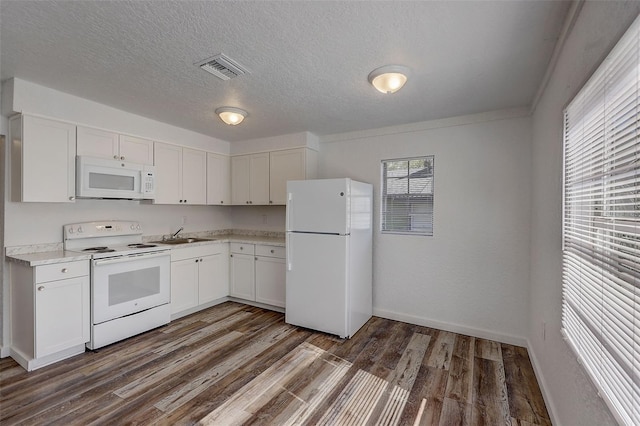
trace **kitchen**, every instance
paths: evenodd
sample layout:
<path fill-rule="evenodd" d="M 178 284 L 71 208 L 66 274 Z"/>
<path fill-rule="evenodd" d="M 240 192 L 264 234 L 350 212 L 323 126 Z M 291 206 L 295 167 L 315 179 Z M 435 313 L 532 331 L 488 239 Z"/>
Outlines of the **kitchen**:
<path fill-rule="evenodd" d="M 16 74 L 10 89 L 5 81 L 2 90 L 2 134 L 8 134 L 8 117 L 12 111 L 21 111 L 225 155 L 236 155 L 305 147 L 319 151 L 319 177 L 349 177 L 374 184 L 376 194 L 379 189 L 380 160 L 427 154 L 436 156 L 436 212 L 434 237 L 422 238 L 374 233 L 374 315 L 527 346 L 551 412 L 556 412 L 558 424 L 607 424 L 613 421 L 562 340 L 559 330 L 559 281 L 556 262 L 547 256 L 558 253 L 557 230 L 561 222 L 558 196 L 560 151 L 551 141 L 559 141 L 562 105 L 572 97 L 557 87 L 577 87 L 628 24 L 638 11 L 633 2 L 616 2 L 607 6 L 586 2 L 578 14 L 551 81 L 554 85 L 543 92 L 532 116 L 529 107 L 479 111 L 474 114 L 449 114 L 417 123 L 385 121 L 383 125 L 317 136 L 303 127 L 280 135 L 271 129 L 266 137 L 243 137 L 230 134 L 260 118 L 258 111 L 251 111 L 247 121 L 236 127 L 222 129 L 219 138 L 114 108 L 78 95 L 89 87 L 79 85 L 74 95 L 29 81 L 27 68 Z M 81 200 L 66 204 L 15 203 L 9 199 L 8 151 L 5 146 L 5 196 L 3 200 L 3 247 L 62 243 L 62 225 L 110 218 L 142 222 L 147 235 L 169 235 L 184 226 L 184 234 L 237 229 L 283 233 L 286 213 L 283 206 L 248 206 L 158 205 L 122 200 Z M 2 356 L 8 346 L 8 269 L 4 264 Z M 363 93 L 372 90 L 367 81 L 365 69 Z M 546 322 L 546 341 L 539 329 Z M 331 115 L 337 126 L 343 120 Z M 374 196 L 374 213 L 380 208 Z M 189 58 L 189 65 L 202 58 Z"/>

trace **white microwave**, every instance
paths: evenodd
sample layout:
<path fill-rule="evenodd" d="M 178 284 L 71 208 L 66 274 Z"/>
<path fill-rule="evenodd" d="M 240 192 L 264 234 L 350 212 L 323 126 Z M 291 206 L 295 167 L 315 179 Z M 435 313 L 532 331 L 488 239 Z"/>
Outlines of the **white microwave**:
<path fill-rule="evenodd" d="M 139 164 L 116 160 L 84 156 L 76 156 L 76 198 L 126 199 L 154 199 L 155 191 L 155 166 Z"/>

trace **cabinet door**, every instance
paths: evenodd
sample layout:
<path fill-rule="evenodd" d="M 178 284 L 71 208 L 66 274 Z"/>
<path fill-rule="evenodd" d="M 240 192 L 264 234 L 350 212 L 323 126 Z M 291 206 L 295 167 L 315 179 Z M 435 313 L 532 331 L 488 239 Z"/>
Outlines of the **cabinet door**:
<path fill-rule="evenodd" d="M 88 342 L 90 337 L 89 324 L 90 320 L 89 289 L 89 276 L 84 276 L 69 279 L 36 284 L 35 301 L 35 359 L 78 345 Z"/>
<path fill-rule="evenodd" d="M 182 196 L 182 148 L 174 145 L 156 142 L 154 145 L 154 162 L 156 170 L 156 185 L 155 204 L 181 204 Z"/>
<path fill-rule="evenodd" d="M 77 155 L 82 156 L 90 156 L 111 159 L 119 158 L 118 139 L 118 135 L 117 133 L 96 129 L 77 126 Z"/>
<path fill-rule="evenodd" d="M 255 260 L 253 255 L 247 255 L 232 253 L 230 259 L 230 295 L 236 297 L 253 301 L 255 300 Z"/>
<path fill-rule="evenodd" d="M 132 136 L 120 135 L 119 138 L 119 151 L 120 159 L 125 161 L 142 164 L 150 165 L 154 165 L 154 145 L 153 141 Z"/>
<path fill-rule="evenodd" d="M 259 205 L 269 204 L 269 153 L 264 153 L 260 154 L 255 154 L 251 155 L 250 168 L 250 204 Z"/>
<path fill-rule="evenodd" d="M 220 253 L 200 258 L 199 265 L 199 298 L 198 303 L 203 304 L 229 295 L 229 261 L 228 250 Z"/>
<path fill-rule="evenodd" d="M 198 302 L 198 264 L 195 259 L 188 259 L 184 260 L 171 262 L 171 313 L 174 314 L 196 306 Z"/>
<path fill-rule="evenodd" d="M 289 180 L 303 180 L 306 178 L 305 161 L 305 148 L 270 152 L 270 204 L 286 205 L 286 182 Z"/>
<path fill-rule="evenodd" d="M 257 256 L 255 264 L 255 283 L 256 301 L 280 307 L 285 307 L 285 286 L 286 278 L 285 259 Z"/>
<path fill-rule="evenodd" d="M 12 194 L 14 201 L 33 202 L 73 202 L 75 198 L 75 166 L 76 144 L 76 127 L 70 124 L 28 116 L 23 116 L 12 121 Z"/>
<path fill-rule="evenodd" d="M 212 205 L 229 205 L 231 201 L 231 185 L 230 158 L 229 156 L 210 153 L 207 153 L 207 204 Z"/>
<path fill-rule="evenodd" d="M 240 156 L 235 156 L 231 158 L 231 201 L 233 205 L 244 205 L 249 204 L 250 198 L 250 188 L 251 182 L 250 178 L 251 156 L 247 155 L 242 155 Z"/>
<path fill-rule="evenodd" d="M 183 166 L 182 193 L 183 203 L 190 204 L 206 204 L 206 181 L 207 163 L 206 152 L 184 148 L 182 150 Z"/>

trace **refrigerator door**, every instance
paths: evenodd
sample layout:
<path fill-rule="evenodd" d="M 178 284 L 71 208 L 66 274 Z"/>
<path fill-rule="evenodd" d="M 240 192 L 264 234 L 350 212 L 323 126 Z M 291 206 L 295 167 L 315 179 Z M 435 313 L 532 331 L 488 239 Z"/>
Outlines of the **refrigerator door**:
<path fill-rule="evenodd" d="M 340 179 L 324 179 L 287 182 L 287 218 L 286 231 L 338 234 L 343 235 L 349 234 L 350 230 L 349 210 L 350 206 L 350 179 L 344 178 Z"/>
<path fill-rule="evenodd" d="M 285 321 L 291 324 L 346 337 L 348 333 L 347 298 L 347 268 L 349 236 L 319 234 L 287 233 L 286 309 L 285 314 Z"/>

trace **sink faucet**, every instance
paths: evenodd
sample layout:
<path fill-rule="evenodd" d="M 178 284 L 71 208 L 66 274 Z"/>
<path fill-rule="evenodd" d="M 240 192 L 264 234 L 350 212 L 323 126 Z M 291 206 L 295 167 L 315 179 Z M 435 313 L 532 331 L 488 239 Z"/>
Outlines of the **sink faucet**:
<path fill-rule="evenodd" d="M 185 227 L 180 227 L 180 229 L 178 229 L 173 235 L 172 233 L 171 239 L 175 239 L 178 235 L 184 228 Z"/>

